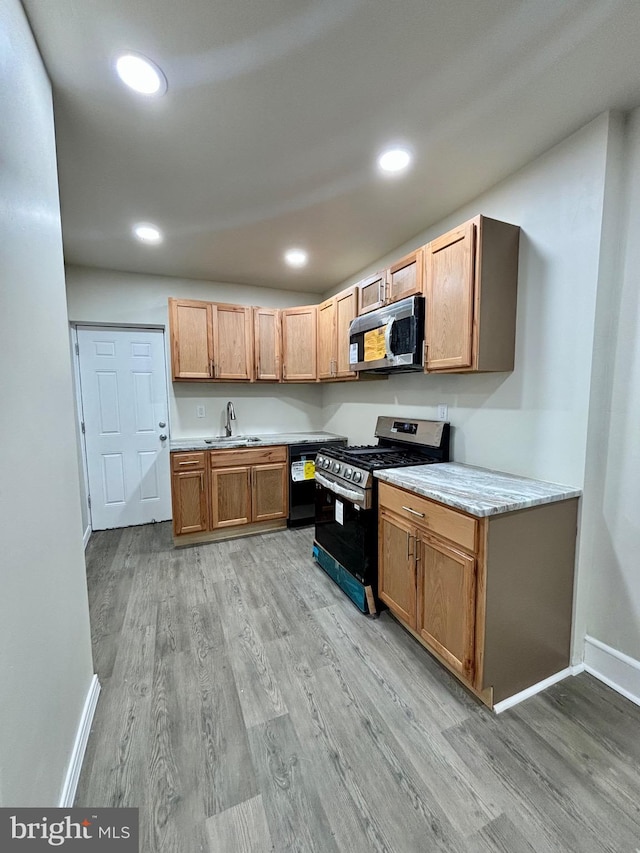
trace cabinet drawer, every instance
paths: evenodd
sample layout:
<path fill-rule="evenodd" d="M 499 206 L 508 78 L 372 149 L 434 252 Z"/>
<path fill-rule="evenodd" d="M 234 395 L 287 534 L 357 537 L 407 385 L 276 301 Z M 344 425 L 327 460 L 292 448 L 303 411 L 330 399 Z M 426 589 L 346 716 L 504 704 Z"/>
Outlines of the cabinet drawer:
<path fill-rule="evenodd" d="M 477 521 L 472 518 L 454 510 L 449 509 L 416 494 L 381 482 L 379 486 L 379 505 L 388 509 L 404 519 L 411 520 L 414 524 L 456 544 L 473 554 L 476 550 Z"/>
<path fill-rule="evenodd" d="M 203 469 L 205 466 L 205 452 L 175 452 L 171 454 L 171 469 L 173 472 L 180 471 L 185 471 Z"/>
<path fill-rule="evenodd" d="M 210 468 L 234 466 L 253 465 L 257 464 L 277 462 L 286 462 L 287 458 L 287 446 L 268 446 L 268 447 L 240 449 L 220 450 L 214 450 L 210 451 Z"/>

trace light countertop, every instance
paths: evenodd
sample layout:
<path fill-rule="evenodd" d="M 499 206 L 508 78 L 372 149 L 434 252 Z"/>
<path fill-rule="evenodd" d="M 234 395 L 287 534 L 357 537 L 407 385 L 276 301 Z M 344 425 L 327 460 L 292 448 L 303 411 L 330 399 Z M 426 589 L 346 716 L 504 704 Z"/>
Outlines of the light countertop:
<path fill-rule="evenodd" d="M 441 463 L 437 464 L 382 470 L 374 473 L 379 480 L 405 489 L 477 517 L 486 517 L 580 496 L 582 491 L 574 487 L 512 475 L 497 471 L 455 463 Z"/>
<path fill-rule="evenodd" d="M 170 451 L 196 451 L 217 449 L 273 446 L 277 445 L 316 444 L 336 440 L 346 440 L 348 437 L 325 432 L 302 432 L 300 433 L 274 433 L 260 434 L 254 433 L 249 436 L 213 437 L 195 437 L 170 439 Z"/>

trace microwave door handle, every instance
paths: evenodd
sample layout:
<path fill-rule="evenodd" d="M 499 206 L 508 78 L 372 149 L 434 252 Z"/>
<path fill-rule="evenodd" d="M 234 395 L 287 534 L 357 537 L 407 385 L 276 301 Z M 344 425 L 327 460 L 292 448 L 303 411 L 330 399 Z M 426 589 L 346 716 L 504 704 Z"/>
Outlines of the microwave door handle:
<path fill-rule="evenodd" d="M 385 341 L 385 346 L 386 356 L 392 356 L 393 354 L 391 350 L 391 338 L 393 326 L 395 322 L 395 318 L 391 317 L 386 325 L 384 337 Z"/>

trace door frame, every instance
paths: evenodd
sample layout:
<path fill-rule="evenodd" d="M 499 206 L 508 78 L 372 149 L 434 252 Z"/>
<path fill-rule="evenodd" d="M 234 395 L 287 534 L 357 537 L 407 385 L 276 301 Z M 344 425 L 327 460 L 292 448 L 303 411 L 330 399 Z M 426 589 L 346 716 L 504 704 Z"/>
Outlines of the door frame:
<path fill-rule="evenodd" d="M 167 401 L 167 422 L 169 441 L 171 436 L 171 415 L 169 390 L 168 367 L 169 363 L 167 348 L 167 331 L 164 324 L 105 323 L 74 321 L 70 323 L 72 347 L 72 355 L 75 384 L 75 396 L 77 424 L 77 435 L 80 445 L 80 454 L 82 465 L 81 475 L 84 486 L 85 507 L 88 514 L 89 523 L 83 537 L 84 548 L 86 549 L 92 530 L 91 496 L 89 484 L 86 439 L 83 429 L 84 421 L 84 411 L 79 356 L 78 329 L 84 329 L 126 331 L 141 331 L 150 330 L 162 332 L 165 357 L 165 367 L 164 378 Z"/>

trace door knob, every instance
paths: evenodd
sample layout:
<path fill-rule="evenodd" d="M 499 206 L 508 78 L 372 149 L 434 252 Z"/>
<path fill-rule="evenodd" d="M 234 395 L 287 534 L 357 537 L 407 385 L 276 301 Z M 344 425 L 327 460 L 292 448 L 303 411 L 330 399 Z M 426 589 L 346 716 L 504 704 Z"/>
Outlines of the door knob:
<path fill-rule="evenodd" d="M 161 441 L 165 441 L 167 439 L 167 435 L 165 434 L 160 434 L 159 438 Z"/>
<path fill-rule="evenodd" d="M 164 422 L 159 422 L 158 426 L 161 428 L 164 428 L 166 425 L 166 423 Z"/>

